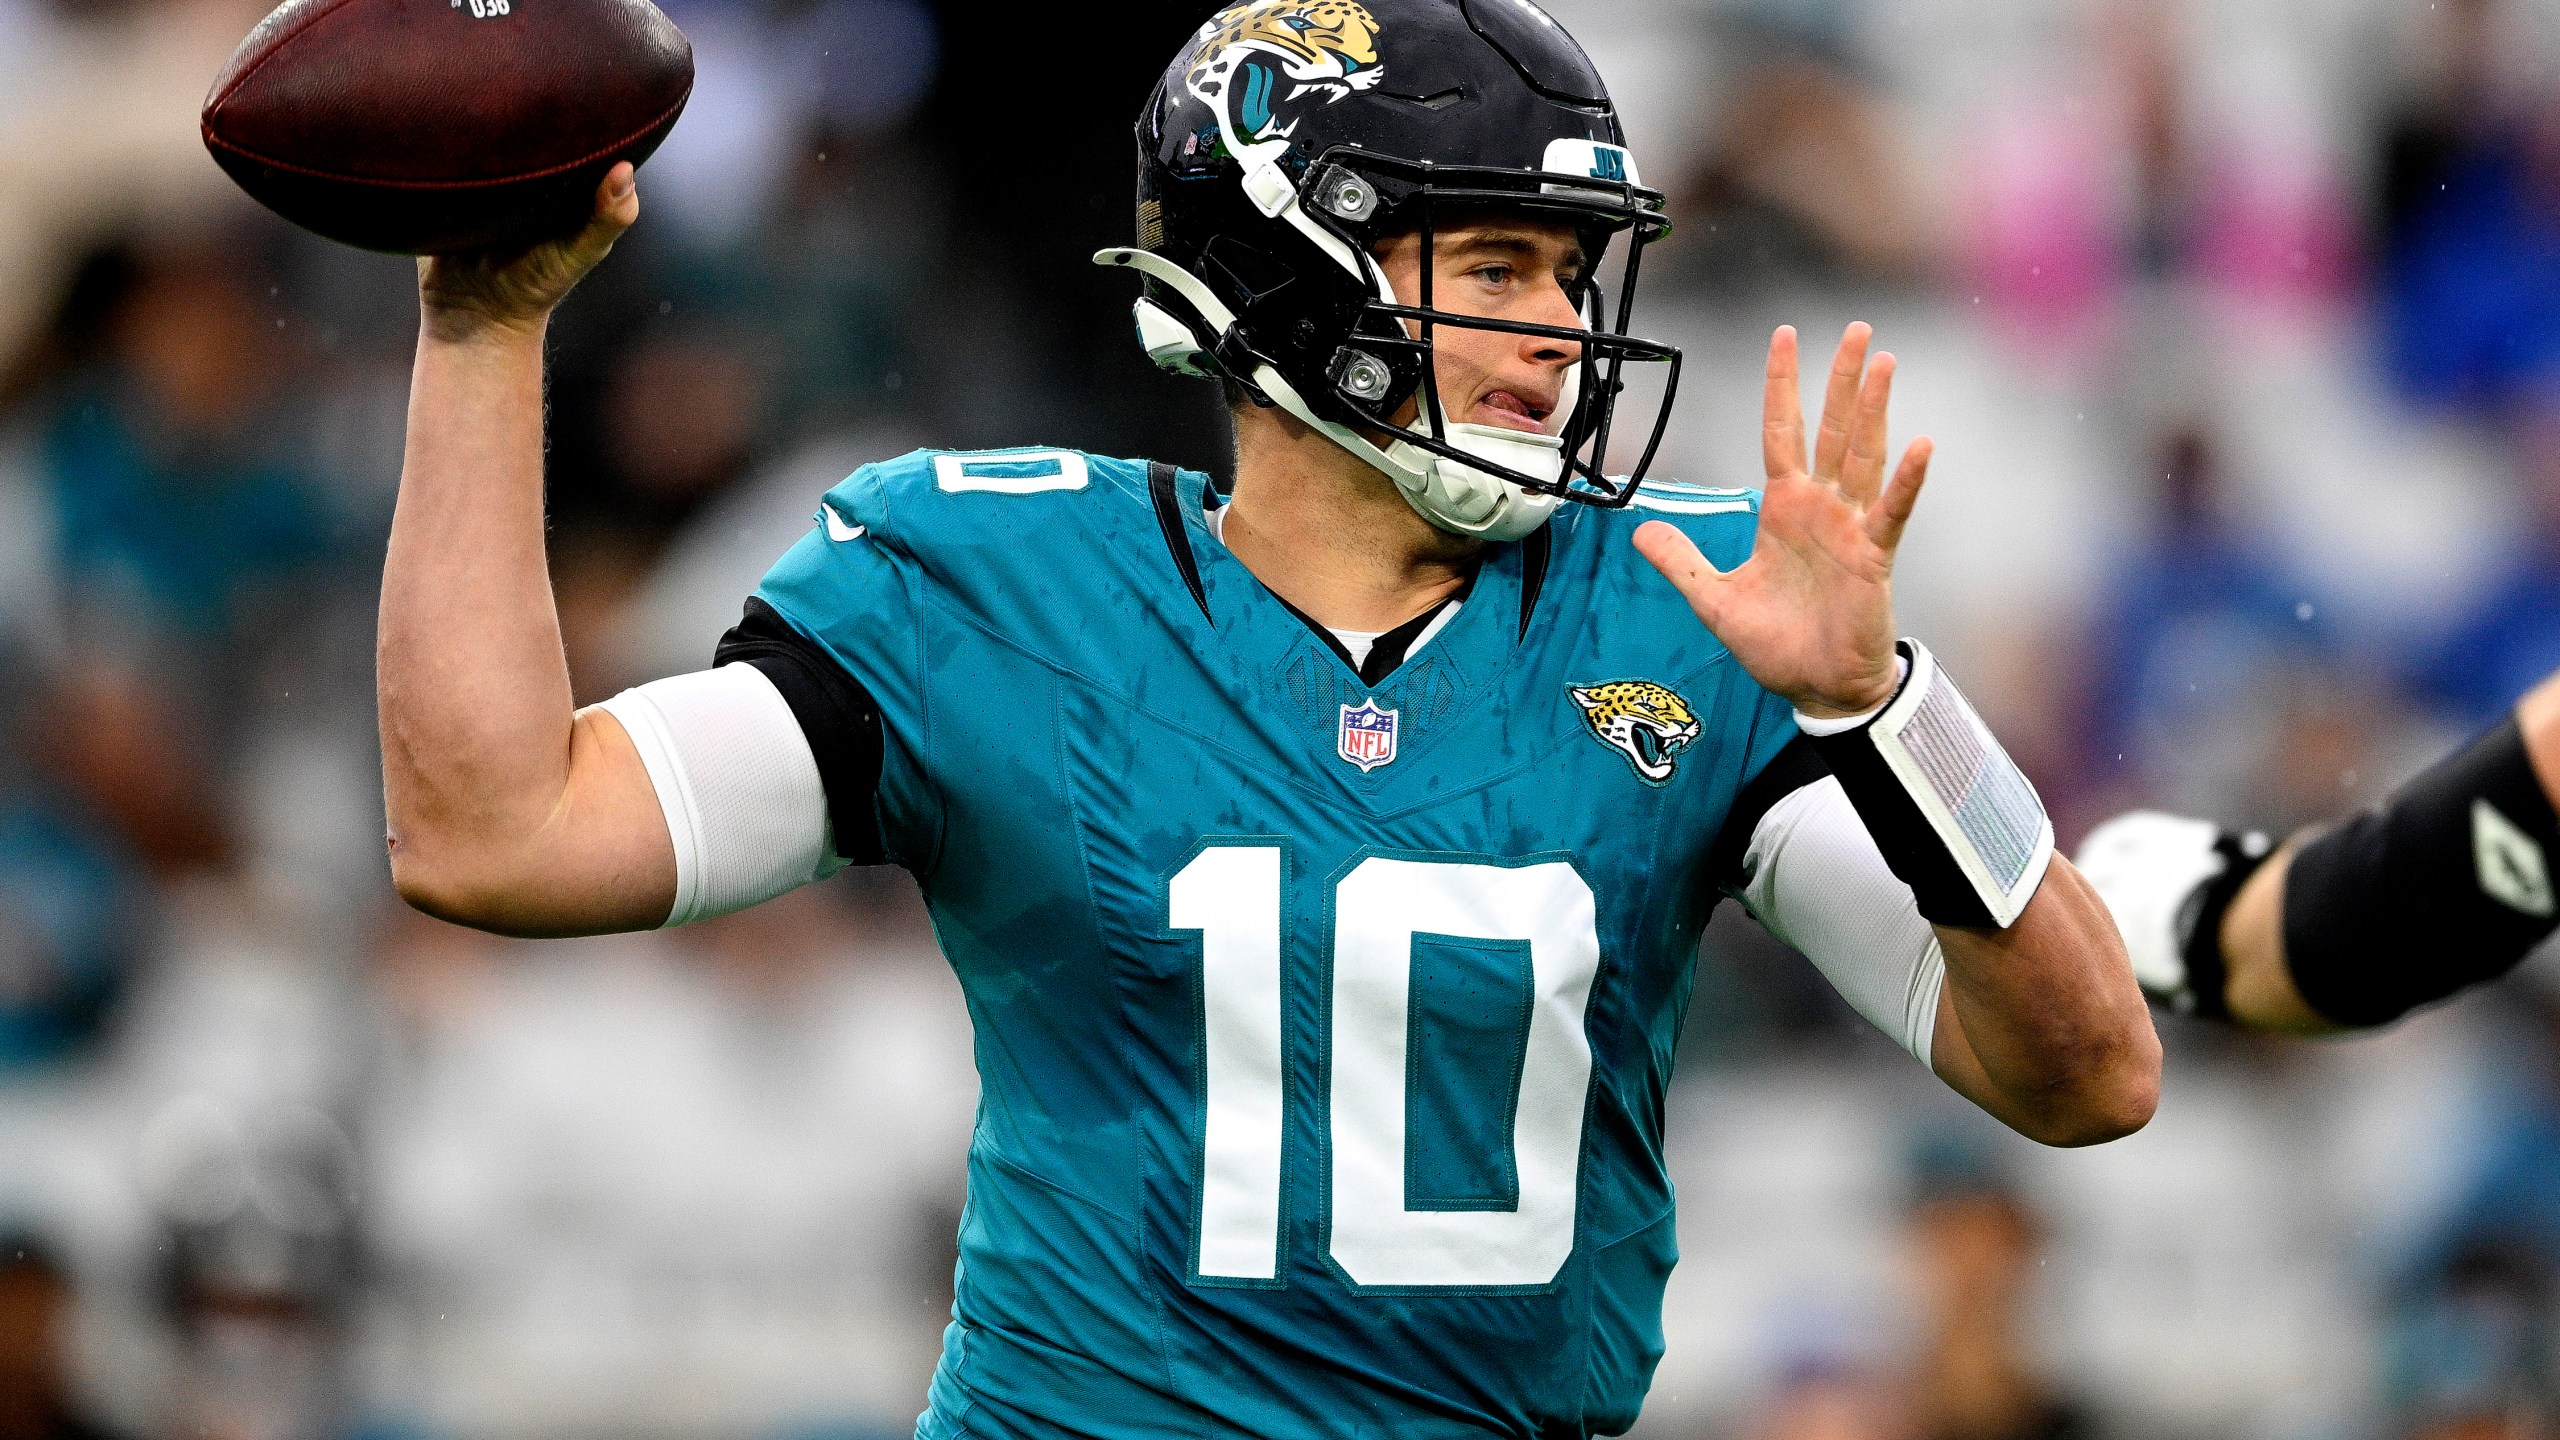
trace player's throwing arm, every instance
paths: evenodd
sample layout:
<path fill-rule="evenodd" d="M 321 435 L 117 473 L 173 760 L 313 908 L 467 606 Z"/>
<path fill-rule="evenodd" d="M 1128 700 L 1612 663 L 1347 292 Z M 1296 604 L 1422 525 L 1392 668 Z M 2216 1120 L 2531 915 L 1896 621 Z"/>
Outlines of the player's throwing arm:
<path fill-rule="evenodd" d="M 1910 887 L 1945 956 L 1945 977 L 1929 1060 L 1949 1084 L 2022 1133 L 2051 1144 L 2089 1144 L 2132 1132 L 2147 1121 L 2156 1103 L 2161 1051 L 2108 911 L 2068 861 L 2051 855 L 2050 827 L 2031 791 L 1922 646 L 1894 638 L 1890 591 L 1892 560 L 1927 475 L 1931 442 L 1915 440 L 1887 480 L 1887 413 L 1895 358 L 1879 353 L 1869 363 L 1867 327 L 1853 324 L 1837 349 L 1809 467 L 1798 395 L 1796 334 L 1778 330 L 1769 353 L 1764 419 L 1766 486 L 1752 555 L 1732 571 L 1718 571 L 1677 527 L 1657 521 L 1638 529 L 1635 542 L 1758 683 L 1789 701 L 1889 864 Z M 1950 812 L 1927 736 L 1933 727 L 1980 742 L 1963 819 Z"/>
<path fill-rule="evenodd" d="M 622 727 L 602 711 L 575 713 L 544 551 L 542 349 L 550 311 L 636 219 L 639 201 L 628 164 L 607 175 L 585 231 L 506 260 L 461 255 L 420 260 L 422 321 L 412 385 L 403 473 L 384 574 L 377 666 L 390 857 L 396 887 L 413 905 L 445 918 L 512 934 L 552 935 L 654 927 L 666 917 L 677 885 L 673 849 L 648 773 Z"/>

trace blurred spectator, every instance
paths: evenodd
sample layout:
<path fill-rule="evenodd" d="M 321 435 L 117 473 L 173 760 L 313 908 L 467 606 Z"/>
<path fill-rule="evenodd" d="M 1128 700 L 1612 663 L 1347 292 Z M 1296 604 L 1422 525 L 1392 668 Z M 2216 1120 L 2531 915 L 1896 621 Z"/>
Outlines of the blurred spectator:
<path fill-rule="evenodd" d="M 1852 58 L 1848 29 L 1857 12 L 1845 7 L 1751 5 L 1721 27 L 1720 41 L 1737 57 L 1710 113 L 1696 118 L 1705 138 L 1700 159 L 1677 195 L 1685 212 L 1667 256 L 1691 280 L 1725 292 L 1748 291 L 1788 278 L 1894 280 L 1914 279 L 1928 260 L 1935 220 L 1912 173 L 1891 101 Z"/>
<path fill-rule="evenodd" d="M 344 1133 L 324 1115 L 301 1109 L 243 1115 L 202 1100 L 178 1102 L 153 1128 L 152 1165 L 164 1226 L 159 1253 L 159 1293 L 179 1342 L 179 1361 L 165 1426 L 168 1434 L 199 1440 L 336 1440 L 351 1433 L 354 1415 L 342 1350 L 356 1276 L 352 1200 L 354 1153 Z"/>
<path fill-rule="evenodd" d="M 2497 0 L 2443 0 L 2430 6 L 2433 48 L 2420 88 L 2388 122 L 2381 143 L 2382 314 L 2393 375 L 2420 400 L 2494 406 L 2560 380 L 2560 94 L 2518 82 L 2506 7 Z"/>
<path fill-rule="evenodd" d="M 1913 1440 L 1910 1425 L 1896 1409 L 1889 1388 L 1857 1373 L 1819 1369 L 1786 1379 L 1745 1434 L 1746 1440 Z"/>
<path fill-rule="evenodd" d="M 763 365 L 743 334 L 692 328 L 648 333 L 614 359 L 598 410 L 594 474 L 564 474 L 553 490 L 553 509 L 562 524 L 612 531 L 635 542 L 645 554 L 653 554 L 706 502 L 736 482 L 748 469 L 764 439 L 768 419 Z"/>
<path fill-rule="evenodd" d="M 2390 1376 L 2411 1440 L 2546 1440 L 2553 1434 L 2551 1361 L 2554 1339 L 2552 1256 L 2533 1247 L 2482 1236 L 2465 1242 L 2420 1282 L 2417 1292 L 2406 1301 L 2394 1329 Z"/>
<path fill-rule="evenodd" d="M 2207 294 L 2252 303 L 2326 301 L 2346 294 L 2356 248 L 2354 211 L 2303 99 L 2273 77 L 2252 74 L 2250 87 L 2233 95 L 2201 93 L 2193 36 L 2181 7 L 2119 0 L 2083 11 L 2089 42 L 2070 48 L 2067 71 L 1991 111 L 1966 149 L 1960 224 L 1965 288 L 2020 341 L 2039 340 L 2054 359 L 2077 359 L 2138 315 L 2137 291 L 2164 282 L 2192 283 Z"/>
<path fill-rule="evenodd" d="M 88 267 L 89 293 L 65 318 L 95 317 L 95 335 L 72 337 L 64 370 L 40 393 L 31 490 L 47 518 L 46 576 L 58 621 L 43 699 L 29 705 L 25 740 L 37 762 L 159 874 L 228 869 L 239 857 L 227 777 L 266 664 L 308 662 L 312 639 L 344 612 L 315 601 L 338 581 L 347 518 L 305 462 L 313 424 L 295 408 L 317 396 L 309 352 L 268 298 L 276 288 L 255 261 L 256 245 L 241 234 L 195 232 L 143 242 Z"/>
<path fill-rule="evenodd" d="M 2476 1031 L 2472 1085 L 2460 1109 L 2446 1118 L 2459 1139 L 2451 1184 L 2418 1231 L 2418 1244 L 2393 1297 L 2385 1337 L 2386 1398 L 2410 1435 L 2425 1440 L 2545 1440 L 2560 1433 L 2560 995 L 2530 980 L 2477 1002 L 2491 1023 Z"/>
<path fill-rule="evenodd" d="M 74 1298 L 71 1276 L 41 1241 L 29 1235 L 0 1235 L 0 1440 L 107 1440 L 108 1433 L 83 1416 L 73 1397 L 69 1351 L 70 1321 Z"/>
<path fill-rule="evenodd" d="M 2207 430 L 2187 424 L 2166 429 L 2154 453 L 2157 506 L 2149 535 L 2118 563 L 2102 592 L 2088 653 L 2095 666 L 2087 767 L 2092 774 L 2121 777 L 2152 803 L 2232 816 L 2234 798 L 2249 795 L 2279 751 L 2279 720 L 2302 694 L 2315 693 L 2330 669 L 2327 629 L 2281 551 L 2267 538 L 2247 530 L 2233 512 L 2218 449 Z"/>
<path fill-rule="evenodd" d="M 2511 707 L 2516 697 L 2560 665 L 2560 400 L 2524 411 L 2508 425 L 2508 454 L 2515 469 L 2515 522 L 2509 534 L 2513 543 L 2502 572 L 2495 575 L 2431 651 L 2417 675 L 2421 689 L 2467 728 L 2484 728 Z"/>
<path fill-rule="evenodd" d="M 1920 1295 L 1920 1346 L 1911 1370 L 1909 1410 L 1919 1440 L 2080 1440 L 2095 1433 L 2089 1416 L 2042 1375 L 2039 1360 L 2029 1349 L 2030 1308 L 2043 1251 L 2042 1223 L 2023 1197 L 2003 1181 L 1971 1163 L 1933 1169 L 1924 1164 L 1922 1192 L 1909 1218 L 1908 1243 Z"/>
<path fill-rule="evenodd" d="M 22 793 L 0 799 L 0 1078 L 91 1052 L 138 948 L 137 931 L 149 908 L 130 866 L 114 842 L 81 822 L 80 811 L 61 797 Z"/>
<path fill-rule="evenodd" d="M 150 929 L 154 907 L 132 847 L 75 783 L 67 783 L 61 763 L 68 745 L 64 706 L 77 704 L 60 685 L 47 685 L 31 646 L 0 641 L 0 668 L 21 678 L 0 695 L 0 1080 L 92 1053 Z"/>
<path fill-rule="evenodd" d="M 403 1418 L 425 1428 L 480 1434 L 531 1410 L 557 1433 L 623 1429 L 645 1416 L 666 1434 L 911 1427 L 948 1313 L 964 1149 L 974 1100 L 965 1006 L 931 939 L 913 883 L 895 871 L 855 871 L 733 916 L 674 932 L 530 947 L 400 913 L 386 926 L 381 964 L 398 1016 L 368 1143 L 390 1313 L 407 1331 L 416 1391 Z"/>
<path fill-rule="evenodd" d="M 107 319 L 108 348 L 102 364 L 68 384 L 47 426 L 43 475 L 56 522 L 59 579 L 99 640 L 133 629 L 193 646 L 225 643 L 322 557 L 333 527 L 320 488 L 297 468 L 278 421 L 282 391 L 295 383 L 294 357 L 263 299 L 269 285 L 241 260 L 241 246 L 228 237 L 204 234 L 143 251 Z"/>
<path fill-rule="evenodd" d="M 764 246 L 803 157 L 836 136 L 849 152 L 900 126 L 927 96 L 940 61 L 939 27 L 922 0 L 677 0 L 666 7 L 694 45 L 696 81 L 684 121 L 650 163 L 648 189 L 653 216 L 697 252 Z"/>
<path fill-rule="evenodd" d="M 210 80 L 256 19 L 270 7 L 269 0 L 33 0 L 15 7 L 0 31 L 0 261 L 0 377 L 15 368 L 82 254 L 120 230 L 181 225 L 249 209 L 203 151 L 196 115 Z"/>
<path fill-rule="evenodd" d="M 151 650 L 143 657 L 74 656 L 48 686 L 39 690 L 29 730 L 29 751 L 73 804 L 65 819 L 86 811 L 112 827 L 117 841 L 163 878 L 228 869 L 235 857 L 235 839 L 226 813 L 229 803 L 213 748 L 206 698 L 186 688 L 190 675 L 155 658 L 168 652 Z"/>

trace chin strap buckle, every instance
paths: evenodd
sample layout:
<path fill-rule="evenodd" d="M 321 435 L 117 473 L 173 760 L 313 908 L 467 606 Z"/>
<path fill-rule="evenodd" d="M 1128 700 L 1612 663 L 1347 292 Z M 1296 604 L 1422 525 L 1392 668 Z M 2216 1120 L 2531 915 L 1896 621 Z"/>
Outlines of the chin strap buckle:
<path fill-rule="evenodd" d="M 1266 218 L 1277 218 L 1298 200 L 1297 190 L 1275 161 L 1264 159 L 1243 176 L 1242 187 L 1247 197 Z"/>

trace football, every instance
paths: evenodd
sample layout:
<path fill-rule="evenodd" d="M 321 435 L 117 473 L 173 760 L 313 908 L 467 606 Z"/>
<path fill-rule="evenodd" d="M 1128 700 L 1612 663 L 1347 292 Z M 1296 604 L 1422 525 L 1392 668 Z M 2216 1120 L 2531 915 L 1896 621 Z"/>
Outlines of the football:
<path fill-rule="evenodd" d="M 575 230 L 591 212 L 596 185 L 615 162 L 645 160 L 674 125 L 693 87 L 690 42 L 649 0 L 288 0 L 251 31 L 216 79 L 202 111 L 202 137 L 216 161 L 253 197 L 291 221 L 334 240 L 374 250 L 419 254 L 515 248 Z"/>

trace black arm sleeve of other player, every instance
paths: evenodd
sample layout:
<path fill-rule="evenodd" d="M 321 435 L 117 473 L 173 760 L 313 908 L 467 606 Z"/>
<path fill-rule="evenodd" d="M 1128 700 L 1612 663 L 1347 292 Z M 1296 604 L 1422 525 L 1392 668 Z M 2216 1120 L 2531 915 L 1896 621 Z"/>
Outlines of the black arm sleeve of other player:
<path fill-rule="evenodd" d="M 1760 822 L 1777 803 L 1798 790 L 1827 778 L 1832 773 L 1809 737 L 1799 734 L 1777 753 L 1739 792 L 1709 854 L 1708 874 L 1711 887 L 1716 894 L 1739 893 L 1744 883 L 1744 866 L 1752 839 Z"/>
<path fill-rule="evenodd" d="M 2303 1000 L 2331 1022 L 2352 1027 L 2377 1026 L 2512 968 L 2556 926 L 2551 858 L 2560 852 L 2560 819 L 2534 771 L 2513 717 L 2415 779 L 2383 805 L 2338 825 L 2297 849 L 2285 879 L 2283 934 L 2288 969 Z"/>
<path fill-rule="evenodd" d="M 884 756 L 884 733 L 878 705 L 864 687 L 819 646 L 795 629 L 762 599 L 749 598 L 742 620 L 723 637 L 715 651 L 714 666 L 747 662 L 765 675 L 784 698 L 807 738 L 826 793 L 836 854 L 853 865 L 877 865 L 886 859 L 874 805 Z"/>

